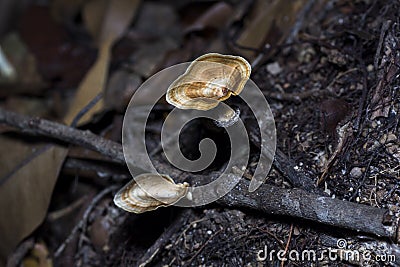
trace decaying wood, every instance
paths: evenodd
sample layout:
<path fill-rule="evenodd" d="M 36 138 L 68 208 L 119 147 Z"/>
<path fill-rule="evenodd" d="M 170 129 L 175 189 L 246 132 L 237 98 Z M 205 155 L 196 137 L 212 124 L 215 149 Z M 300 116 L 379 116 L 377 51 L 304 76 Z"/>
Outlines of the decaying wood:
<path fill-rule="evenodd" d="M 296 170 L 296 164 L 290 159 L 279 149 L 277 149 L 275 155 L 275 160 L 273 164 L 289 181 L 294 187 L 298 188 L 302 188 L 308 192 L 312 192 L 316 193 L 323 194 L 322 190 L 314 186 L 316 182 L 311 178 L 309 174 L 299 169 Z"/>
<path fill-rule="evenodd" d="M 238 207 L 254 209 L 270 214 L 289 216 L 313 221 L 332 226 L 373 234 L 384 237 L 396 238 L 397 225 L 392 225 L 388 226 L 384 225 L 384 219 L 389 214 L 387 210 L 374 207 L 341 200 L 306 192 L 300 189 L 285 189 L 274 186 L 264 184 L 255 192 L 249 193 L 247 189 L 247 181 L 243 180 L 230 192 L 218 201 L 221 204 L 233 207 Z"/>
<path fill-rule="evenodd" d="M 248 192 L 248 181 L 242 178 L 238 185 L 226 195 L 217 201 L 220 205 L 237 208 L 248 208 L 269 214 L 289 216 L 333 226 L 393 239 L 397 242 L 398 223 L 391 218 L 387 210 L 375 207 L 334 199 L 305 191 L 301 189 L 285 189 L 270 185 L 264 184 L 257 191 L 252 193 Z M 115 142 L 107 140 L 87 131 L 82 131 L 57 123 L 37 118 L 32 118 L 0 109 L 0 122 L 20 129 L 26 133 L 50 137 L 94 150 L 121 163 L 125 164 L 121 145 Z M 207 182 L 218 176 L 217 172 L 215 175 L 203 176 L 199 175 L 181 176 L 176 180 L 186 179 L 190 184 L 194 184 L 198 181 Z M 293 184 L 300 185 L 311 178 L 297 177 L 299 181 Z M 282 153 L 278 151 L 276 159 L 285 159 Z M 279 162 L 285 171 L 284 162 Z M 169 167 L 165 167 L 164 171 L 168 171 Z M 291 171 L 290 167 L 286 172 Z"/>

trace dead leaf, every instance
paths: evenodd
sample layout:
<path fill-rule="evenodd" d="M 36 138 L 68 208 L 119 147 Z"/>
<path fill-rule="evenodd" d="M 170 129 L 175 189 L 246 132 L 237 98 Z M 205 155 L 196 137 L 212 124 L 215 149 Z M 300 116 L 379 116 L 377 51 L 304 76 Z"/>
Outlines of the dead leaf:
<path fill-rule="evenodd" d="M 239 49 L 242 47 L 263 50 L 266 45 L 273 47 L 281 44 L 289 34 L 296 20 L 298 14 L 306 4 L 307 0 L 284 1 L 280 0 L 272 0 L 270 1 L 257 1 L 253 8 L 250 18 L 251 18 L 246 24 L 243 31 L 236 42 L 240 47 L 236 49 L 239 52 L 248 59 L 252 60 L 259 54 L 255 52 L 247 49 Z"/>
<path fill-rule="evenodd" d="M 75 100 L 72 104 L 65 118 L 65 122 L 68 124 L 72 122 L 74 118 L 83 107 L 103 91 L 106 79 L 110 57 L 110 52 L 111 46 L 116 39 L 119 38 L 126 29 L 131 21 L 141 1 L 123 0 L 118 1 L 104 0 L 90 1 L 85 10 L 85 16 L 91 32 L 95 37 L 99 44 L 99 53 L 96 62 L 87 74 L 78 89 L 75 96 Z M 91 117 L 95 113 L 102 109 L 104 101 L 100 100 L 95 106 L 80 119 L 80 123 L 87 122 Z M 98 29 L 100 22 L 97 21 L 101 21 L 101 29 Z M 104 12 L 100 12 L 102 7 Z"/>
<path fill-rule="evenodd" d="M 157 42 L 152 42 L 147 45 L 143 45 L 132 57 L 135 61 L 133 68 L 134 71 L 144 77 L 149 77 L 157 71 L 158 64 L 162 61 L 165 54 L 169 51 L 178 48 L 176 41 L 168 37 L 167 37 L 156 41 Z"/>
<path fill-rule="evenodd" d="M 37 97 L 28 97 L 20 96 L 16 97 L 10 96 L 6 99 L 4 107 L 7 109 L 12 110 L 18 113 L 23 114 L 28 114 L 32 116 L 47 117 L 49 113 L 50 107 L 49 103 L 45 99 Z"/>
<path fill-rule="evenodd" d="M 109 0 L 92 0 L 87 2 L 83 9 L 83 17 L 86 28 L 96 42 L 99 42 L 99 37 L 101 29 L 101 28 Z"/>
<path fill-rule="evenodd" d="M 78 43 L 70 38 L 70 36 L 64 27 L 53 19 L 50 14 L 49 8 L 42 6 L 33 6 L 25 11 L 18 25 L 18 31 L 23 41 L 35 57 L 39 73 L 51 86 L 59 88 L 73 88 L 77 86 L 82 79 L 89 68 L 94 62 L 96 51 L 88 46 Z"/>
<path fill-rule="evenodd" d="M 138 48 L 132 56 L 132 60 L 134 60 L 133 70 L 137 73 L 146 78 L 157 72 L 159 64 L 163 59 L 166 53 L 171 50 L 178 48 L 180 40 L 182 39 L 182 34 L 181 30 L 178 26 L 176 12 L 168 5 L 160 3 L 144 2 L 134 28 L 136 34 L 140 34 L 143 36 L 147 36 L 146 40 L 138 42 Z"/>
<path fill-rule="evenodd" d="M 138 74 L 130 72 L 123 70 L 118 70 L 113 73 L 110 78 L 107 87 L 105 91 L 105 106 L 111 109 L 119 111 L 124 112 L 129 102 L 137 88 L 139 87 L 142 82 L 141 78 Z"/>
<path fill-rule="evenodd" d="M 224 2 L 218 2 L 210 7 L 209 9 L 190 25 L 184 29 L 184 33 L 186 34 L 197 31 L 202 31 L 208 28 L 217 29 L 217 30 L 226 27 L 228 23 L 229 23 L 234 11 L 232 7 L 228 4 Z"/>
<path fill-rule="evenodd" d="M 42 222 L 47 210 L 55 183 L 61 166 L 59 163 L 64 159 L 66 150 L 51 146 L 44 147 L 48 149 L 35 158 L 35 154 L 43 151 L 43 146 L 26 146 L 19 141 L 13 140 L 2 135 L 0 140 L 2 152 L 0 154 L 1 169 L 0 196 L 0 233 L 2 242 L 0 242 L 0 260 L 5 259 L 8 255 L 20 241 L 28 235 Z"/>
<path fill-rule="evenodd" d="M 84 12 L 85 22 L 89 30 L 99 45 L 106 43 L 112 43 L 121 36 L 128 26 L 137 10 L 141 1 L 139 0 L 123 0 L 119 1 L 103 0 L 91 0 L 85 7 Z"/>
<path fill-rule="evenodd" d="M 249 1 L 241 1 L 239 4 L 235 5 L 235 9 L 230 5 L 224 2 L 218 2 L 210 5 L 210 3 L 194 2 L 188 3 L 182 8 L 180 12 L 183 16 L 182 23 L 187 25 L 184 29 L 185 36 L 183 45 L 177 49 L 171 50 L 166 53 L 162 62 L 159 63 L 157 70 L 160 70 L 175 64 L 191 60 L 196 57 L 208 52 L 228 53 L 226 45 L 226 39 L 222 31 L 226 31 L 229 25 L 243 15 L 243 12 Z"/>
<path fill-rule="evenodd" d="M 45 148 L 43 153 L 34 156 L 28 147 L 27 153 L 18 153 L 21 157 L 9 168 L 0 168 L 0 178 L 3 182 L 0 186 L 0 234 L 1 238 L 0 247 L 0 261 L 6 258 L 7 256 L 21 240 L 31 233 L 43 220 L 46 214 L 50 199 L 59 171 L 68 151 L 65 147 L 52 145 Z M 108 67 L 110 48 L 115 39 L 123 33 L 136 11 L 140 1 L 120 0 L 118 1 L 109 1 L 100 36 L 101 45 L 98 59 L 81 84 L 64 121 L 68 124 L 72 122 L 77 113 L 102 91 Z M 87 116 L 82 118 L 81 122 L 89 119 L 99 107 L 88 112 Z M 4 147 L 10 140 L 3 140 L 0 147 Z M 1 155 L 8 156 L 8 151 L 4 151 Z"/>

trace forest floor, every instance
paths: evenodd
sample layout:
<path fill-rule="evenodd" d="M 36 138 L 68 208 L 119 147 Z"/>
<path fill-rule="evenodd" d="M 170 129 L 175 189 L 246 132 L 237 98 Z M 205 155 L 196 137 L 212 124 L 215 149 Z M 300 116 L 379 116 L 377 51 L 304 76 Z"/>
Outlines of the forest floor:
<path fill-rule="evenodd" d="M 386 214 L 379 223 L 397 228 L 400 217 L 400 75 L 400 3 L 395 0 L 380 1 L 376 0 L 352 1 L 341 0 L 265 1 L 171 1 L 140 1 L 135 17 L 112 48 L 106 71 L 94 80 L 106 82 L 90 84 L 105 89 L 102 108 L 89 113 L 93 116 L 78 125 L 80 130 L 89 130 L 98 136 L 120 143 L 124 112 L 132 95 L 139 86 L 154 73 L 176 63 L 190 61 L 203 54 L 213 52 L 243 56 L 251 62 L 253 68 L 251 78 L 265 95 L 275 120 L 277 147 L 296 170 L 311 179 L 312 191 L 293 182 L 279 165 L 273 164 L 263 188 L 271 186 L 290 192 L 291 188 L 302 187 L 302 192 L 358 204 L 352 207 L 371 206 Z M 127 168 L 84 145 L 79 146 L 68 139 L 28 136 L 11 128 L 17 126 L 7 122 L 1 129 L 4 153 L 10 138 L 21 145 L 12 147 L 21 154 L 23 144 L 48 141 L 65 146 L 71 143 L 60 172 L 53 188 L 46 191 L 50 200 L 49 209 L 45 206 L 37 229 L 27 236 L 11 254 L 10 266 L 23 262 L 24 266 L 284 266 L 400 266 L 400 251 L 398 235 L 379 236 L 373 229 L 368 233 L 356 227 L 343 227 L 340 217 L 330 223 L 289 212 L 276 215 L 261 207 L 249 209 L 246 204 L 230 205 L 228 200 L 194 208 L 166 207 L 142 214 L 132 214 L 118 208 L 113 204 L 113 194 L 131 178 Z M 0 108 L 31 116 L 67 123 L 65 115 L 77 88 L 83 88 L 82 79 L 96 60 L 105 60 L 84 28 L 83 1 L 77 7 L 65 1 L 53 1 L 60 4 L 31 8 L 22 17 L 18 29 L 4 38 L 1 45 L 5 52 L 17 33 L 36 59 L 36 64 L 16 62 L 25 65 L 25 78 L 6 83 L 0 79 Z M 223 169 L 227 160 L 225 143 L 226 133 L 212 128 L 205 121 L 197 121 L 180 140 L 185 155 L 194 158 L 199 156 L 198 141 L 211 135 L 223 151 L 209 168 L 196 174 L 209 177 Z M 162 152 L 157 150 L 160 143 L 160 128 L 171 107 L 163 100 L 153 110 L 147 126 L 146 143 L 156 167 L 163 171 L 172 169 Z M 57 37 L 44 40 L 43 34 L 33 34 L 37 28 L 49 24 L 36 18 L 50 19 L 49 11 L 59 23 L 42 31 Z M 247 177 L 253 173 L 261 150 L 252 142 Z M 0 188 L 18 177 L 7 166 L 1 174 Z M 72 52 L 60 55 L 60 47 L 68 36 L 73 42 Z M 31 168 L 48 170 L 53 161 L 38 163 L 30 158 Z M 186 181 L 190 175 L 179 172 L 169 174 L 180 182 Z M 230 105 L 240 107 L 244 105 L 236 95 L 225 102 Z M 315 252 L 316 258 L 301 258 L 305 250 Z M 38 194 L 46 194 L 38 189 L 29 189 Z M 283 255 L 293 259 L 286 261 L 281 259 Z M 246 114 L 242 112 L 241 117 L 246 123 Z M 251 121 L 245 127 L 255 128 Z M 360 254 L 358 258 L 345 253 Z"/>

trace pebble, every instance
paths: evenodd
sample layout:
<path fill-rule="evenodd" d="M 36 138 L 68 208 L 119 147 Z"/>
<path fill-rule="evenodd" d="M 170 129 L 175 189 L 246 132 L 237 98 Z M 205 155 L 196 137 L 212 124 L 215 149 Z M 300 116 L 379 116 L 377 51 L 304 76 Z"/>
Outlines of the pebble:
<path fill-rule="evenodd" d="M 350 172 L 350 176 L 354 178 L 358 178 L 362 176 L 362 169 L 359 167 L 354 167 Z"/>
<path fill-rule="evenodd" d="M 273 75 L 275 75 L 279 74 L 282 70 L 282 69 L 279 64 L 278 62 L 274 62 L 269 64 L 266 66 L 267 71 Z"/>

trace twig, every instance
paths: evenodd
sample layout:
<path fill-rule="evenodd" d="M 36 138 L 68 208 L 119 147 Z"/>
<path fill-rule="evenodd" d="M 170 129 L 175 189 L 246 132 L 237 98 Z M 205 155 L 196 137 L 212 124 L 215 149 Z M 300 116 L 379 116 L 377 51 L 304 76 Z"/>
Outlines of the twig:
<path fill-rule="evenodd" d="M 308 173 L 297 168 L 296 167 L 296 163 L 290 159 L 278 148 L 276 148 L 275 155 L 275 159 L 273 162 L 273 166 L 275 166 L 279 172 L 281 172 L 290 183 L 295 187 L 301 188 L 309 192 L 320 193 L 318 194 L 325 195 L 322 190 L 314 186 L 315 182 Z M 256 129 L 249 131 L 249 136 L 250 140 L 256 147 L 260 148 L 261 141 L 260 136 L 256 133 Z"/>
<path fill-rule="evenodd" d="M 146 252 L 141 258 L 138 262 L 139 262 L 138 266 L 143 267 L 150 263 L 158 252 L 169 242 L 173 234 L 177 232 L 177 230 L 181 229 L 182 227 L 193 214 L 191 209 L 186 209 L 179 215 L 153 244 Z"/>
<path fill-rule="evenodd" d="M 188 262 L 183 263 L 188 266 L 190 265 L 190 264 L 195 258 L 206 246 L 209 242 L 223 230 L 223 228 L 222 228 L 220 229 L 216 232 L 208 239 L 207 240 L 196 252 L 188 261 Z"/>
<path fill-rule="evenodd" d="M 15 165 L 13 169 L 9 171 L 6 175 L 0 178 L 0 186 L 4 184 L 16 173 L 22 168 L 31 162 L 33 159 L 46 151 L 51 148 L 51 145 L 43 145 L 45 146 L 41 147 L 32 153 L 28 155 L 18 163 Z"/>
<path fill-rule="evenodd" d="M 375 70 L 378 70 L 379 65 L 379 61 L 382 50 L 384 44 L 385 38 L 386 35 L 390 25 L 391 25 L 391 21 L 385 21 L 382 25 L 380 32 L 380 36 L 377 49 L 375 54 L 374 61 L 374 66 Z"/>
<path fill-rule="evenodd" d="M 283 255 L 285 256 L 286 255 L 290 244 L 291 238 L 293 231 L 293 224 L 291 224 L 291 227 L 290 227 L 288 239 L 285 247 Z M 286 262 L 282 259 L 281 263 L 281 267 L 285 266 L 284 265 L 284 262 Z"/>
<path fill-rule="evenodd" d="M 357 130 L 358 132 L 358 136 L 360 136 L 362 132 L 360 125 L 363 112 L 367 99 L 368 91 L 369 93 L 368 82 L 368 76 L 365 64 L 361 56 L 360 57 L 360 64 L 362 68 L 361 70 L 362 72 L 362 84 L 363 86 L 361 98 L 360 98 L 356 121 L 354 127 L 356 132 Z"/>
<path fill-rule="evenodd" d="M 356 203 L 344 201 L 306 192 L 300 189 L 285 189 L 278 187 L 264 184 L 255 192 L 249 193 L 247 189 L 249 182 L 243 178 L 236 187 L 221 199 L 217 200 L 218 203 L 224 206 L 257 210 L 269 214 L 288 216 L 320 223 L 327 225 L 371 234 L 392 239 L 399 242 L 396 232 L 398 228 L 398 221 L 391 221 L 391 225 L 384 225 L 383 221 L 389 214 L 388 210 Z M 206 177 L 201 178 L 206 179 Z"/>
<path fill-rule="evenodd" d="M 20 266 L 21 263 L 26 254 L 34 247 L 35 243 L 33 238 L 28 238 L 28 239 L 22 242 L 8 258 L 6 267 L 11 267 Z"/>
<path fill-rule="evenodd" d="M 339 128 L 338 135 L 339 136 L 337 144 L 335 150 L 332 155 L 328 160 L 324 167 L 323 173 L 320 177 L 316 182 L 317 186 L 321 184 L 325 179 L 329 171 L 333 164 L 341 153 L 345 153 L 343 151 L 348 140 L 352 134 L 352 127 L 351 122 L 346 123 L 346 124 Z"/>
<path fill-rule="evenodd" d="M 308 192 L 312 192 L 317 193 L 321 195 L 326 195 L 320 188 L 314 186 L 315 182 L 308 173 L 296 167 L 297 166 L 295 162 L 287 157 L 279 148 L 276 149 L 274 165 L 285 177 L 294 187 L 301 188 Z"/>
<path fill-rule="evenodd" d="M 83 131 L 66 126 L 65 125 L 38 118 L 31 118 L 27 116 L 20 115 L 16 113 L 0 109 L 0 123 L 4 123 L 22 130 L 23 132 L 33 134 L 46 136 L 88 148 L 98 152 L 108 157 L 118 163 L 125 164 L 124 158 L 121 145 L 115 142 L 100 137 L 88 131 Z M 284 153 L 277 149 L 274 164 L 283 174 L 287 176 L 292 184 L 297 187 L 303 188 L 310 192 L 317 190 L 313 185 L 313 180 L 303 173 L 294 169 L 295 164 L 286 157 Z M 256 134 L 250 133 L 251 140 L 254 144 L 259 145 Z"/>
<path fill-rule="evenodd" d="M 359 71 L 359 68 L 353 68 L 349 69 L 345 71 L 338 74 L 326 87 L 328 90 L 329 92 L 330 90 L 330 88 L 340 79 L 350 73 L 357 71 Z"/>
<path fill-rule="evenodd" d="M 53 138 L 76 145 L 88 148 L 98 152 L 121 164 L 125 164 L 124 158 L 121 145 L 113 141 L 102 138 L 88 131 L 83 131 L 58 123 L 43 119 L 26 116 L 5 110 L 0 108 L 0 122 L 18 128 L 23 132 L 35 135 L 39 135 Z"/>
<path fill-rule="evenodd" d="M 94 173 L 98 177 L 105 179 L 108 178 L 112 178 L 113 181 L 129 180 L 131 176 L 128 170 L 120 165 L 114 164 L 109 162 L 86 159 L 81 159 L 69 157 L 65 161 L 62 170 L 68 172 L 82 176 L 88 175 L 88 173 Z"/>
<path fill-rule="evenodd" d="M 261 232 L 266 234 L 270 237 L 274 239 L 281 248 L 284 249 L 283 245 L 284 245 L 282 240 L 275 235 L 277 234 L 272 233 L 269 231 L 263 228 L 259 227 L 256 228 Z"/>
<path fill-rule="evenodd" d="M 79 207 L 87 200 L 87 196 L 86 195 L 78 199 L 66 207 L 56 211 L 50 212 L 47 217 L 48 220 L 50 221 L 54 221 L 65 216 L 69 214 L 73 211 Z"/>
<path fill-rule="evenodd" d="M 78 112 L 78 113 L 74 118 L 70 125 L 70 126 L 75 128 L 76 127 L 78 123 L 85 114 L 99 102 L 103 95 L 101 94 L 103 93 L 100 93 L 94 97 L 87 105 L 83 107 L 83 109 Z"/>
<path fill-rule="evenodd" d="M 389 104 L 391 101 L 388 91 L 394 90 L 390 84 L 397 79 L 400 71 L 400 58 L 397 52 L 399 50 L 400 44 L 397 40 L 397 36 L 399 25 L 398 23 L 392 23 L 391 21 L 387 21 L 388 25 L 382 28 L 383 30 L 387 27 L 391 26 L 390 32 L 382 33 L 383 39 L 384 52 L 378 53 L 378 49 L 377 52 L 376 57 L 381 56 L 381 58 L 377 76 L 377 84 L 370 94 L 372 98 L 368 104 L 366 109 L 374 109 L 370 117 L 371 121 L 380 116 L 389 117 Z M 374 61 L 378 62 L 377 57 Z"/>
<path fill-rule="evenodd" d="M 83 231 L 86 227 L 87 223 L 87 220 L 91 212 L 95 206 L 104 196 L 117 189 L 119 187 L 115 185 L 104 189 L 98 194 L 94 197 L 82 216 L 82 218 L 74 228 L 66 239 L 58 248 L 54 254 L 54 258 L 55 258 L 59 257 L 67 245 L 71 242 L 75 235 L 79 230 Z"/>
<path fill-rule="evenodd" d="M 398 242 L 396 234 L 398 227 L 397 222 L 389 222 L 393 224 L 388 226 L 388 220 L 383 220 L 388 214 L 388 210 L 330 198 L 298 189 L 285 189 L 265 184 L 260 187 L 257 191 L 252 193 L 248 192 L 249 181 L 241 179 L 240 183 L 226 195 L 217 201 L 220 205 L 238 208 L 250 208 L 264 213 L 289 216 L 312 221 L 328 225 L 367 233 L 394 239 Z M 25 132 L 45 135 L 76 144 L 80 144 L 89 148 L 94 149 L 106 156 L 117 158 L 119 162 L 123 162 L 122 148 L 120 144 L 104 139 L 91 133 L 85 132 L 52 122 L 37 119 L 32 130 L 29 117 L 23 116 L 8 112 L 0 109 L 0 122 L 5 122 L 10 125 L 25 128 Z M 280 164 L 280 168 L 283 173 L 289 173 L 292 183 L 311 190 L 318 193 L 318 189 L 313 188 L 313 183 L 308 184 L 309 176 L 301 172 L 297 172 L 285 158 L 284 154 L 277 150 L 275 164 Z M 192 173 L 175 177 L 178 183 L 185 180 L 192 184 L 200 181 L 207 183 L 219 176 L 219 172 L 212 175 L 196 175 Z M 171 174 L 176 173 L 175 169 L 164 164 L 162 172 Z M 49 130 L 49 124 L 58 129 Z M 102 147 L 91 143 L 97 141 Z M 61 253 L 63 248 L 59 248 L 57 255 Z M 81 225 L 73 231 L 75 232 L 80 229 Z M 21 117 L 24 122 L 17 122 Z M 60 133 L 60 128 L 66 131 Z M 67 135 L 73 133 L 73 138 Z M 108 192 L 115 188 L 111 187 Z M 232 180 L 237 179 L 232 176 Z"/>
<path fill-rule="evenodd" d="M 198 223 L 201 222 L 209 220 L 210 219 L 205 218 L 201 218 L 190 222 L 189 224 L 175 240 L 174 245 L 177 245 L 181 239 L 182 235 L 184 239 L 183 243 L 186 249 L 190 249 L 188 245 L 187 244 L 187 237 L 186 232 L 192 227 Z"/>
<path fill-rule="evenodd" d="M 357 195 L 360 192 L 358 192 L 364 184 L 366 178 L 368 173 L 371 166 L 372 161 L 376 159 L 376 158 L 379 154 L 379 150 L 378 150 L 374 152 L 374 153 L 369 160 L 363 175 L 362 179 L 358 182 L 358 186 L 355 188 L 354 192 L 350 198 L 349 199 L 350 201 L 354 199 Z"/>

